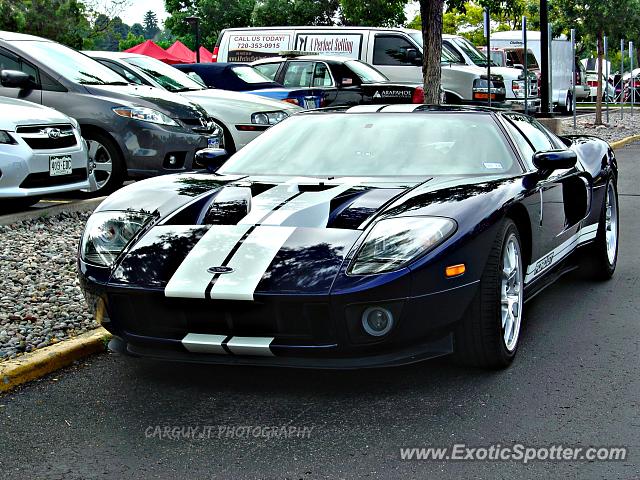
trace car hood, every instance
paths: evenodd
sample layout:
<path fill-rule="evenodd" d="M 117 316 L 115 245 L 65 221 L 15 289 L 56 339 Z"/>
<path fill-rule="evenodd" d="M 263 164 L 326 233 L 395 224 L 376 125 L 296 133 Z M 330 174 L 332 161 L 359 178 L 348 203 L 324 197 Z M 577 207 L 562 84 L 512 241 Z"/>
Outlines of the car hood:
<path fill-rule="evenodd" d="M 224 101 L 239 108 L 250 109 L 254 112 L 265 111 L 284 110 L 293 113 L 303 110 L 301 108 L 291 104 L 262 97 L 250 94 L 217 89 L 205 89 L 207 90 L 191 91 L 182 93 L 182 95 L 192 101 L 206 106 L 210 101 L 214 104 L 217 102 Z"/>
<path fill-rule="evenodd" d="M 141 106 L 151 108 L 159 111 L 173 118 L 181 118 L 186 119 L 196 117 L 198 118 L 206 114 L 200 106 L 195 104 L 188 99 L 174 93 L 158 88 L 146 86 L 139 86 L 129 85 L 125 86 L 97 85 L 86 85 L 85 87 L 90 95 L 100 96 L 110 100 L 116 105 L 123 104 L 126 106 Z"/>
<path fill-rule="evenodd" d="M 232 300 L 253 300 L 259 295 L 284 293 L 311 295 L 328 294 L 337 277 L 349 263 L 349 253 L 357 249 L 368 226 L 378 219 L 390 215 L 429 215 L 433 213 L 419 209 L 431 205 L 439 215 L 448 216 L 456 212 L 452 203 L 470 199 L 479 203 L 473 210 L 482 214 L 493 202 L 482 202 L 480 193 L 493 191 L 496 187 L 486 182 L 480 187 L 459 187 L 471 180 L 455 177 L 402 179 L 350 178 L 325 180 L 302 177 L 250 177 L 196 174 L 188 174 L 154 179 L 126 187 L 102 203 L 98 211 L 136 209 L 152 214 L 157 220 L 136 243 L 132 245 L 114 270 L 110 282 L 114 286 L 162 290 L 168 297 Z M 214 276 L 218 280 L 211 286 Z"/>
<path fill-rule="evenodd" d="M 523 76 L 523 70 L 515 68 L 507 67 L 498 67 L 492 66 L 491 71 L 492 75 L 496 74 L 502 76 L 505 80 L 508 79 L 512 80 L 517 79 Z M 485 71 L 486 73 L 486 68 Z"/>
<path fill-rule="evenodd" d="M 28 125 L 48 123 L 72 123 L 69 117 L 53 109 L 29 102 L 5 97 L 0 97 L 0 104 L 3 114 L 0 118 L 0 130 L 14 131 L 17 125 Z"/>

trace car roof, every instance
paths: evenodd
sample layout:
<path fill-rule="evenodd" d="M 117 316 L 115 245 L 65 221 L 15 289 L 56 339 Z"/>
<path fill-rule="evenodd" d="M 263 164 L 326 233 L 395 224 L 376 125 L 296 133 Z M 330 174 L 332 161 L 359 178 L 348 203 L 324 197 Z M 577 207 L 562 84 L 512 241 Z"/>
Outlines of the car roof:
<path fill-rule="evenodd" d="M 268 57 L 252 62 L 251 65 L 266 63 L 270 63 L 276 61 L 298 60 L 317 61 L 331 62 L 332 61 L 340 63 L 344 63 L 348 61 L 355 61 L 358 60 L 350 57 L 333 55 L 295 55 L 293 56 L 280 56 Z"/>
<path fill-rule="evenodd" d="M 395 31 L 412 32 L 420 32 L 420 30 L 400 27 L 381 27 L 359 26 L 267 26 L 263 27 L 235 27 L 224 29 L 224 31 L 249 31 L 272 30 L 316 30 L 321 31 L 334 30 L 337 32 L 344 30 L 357 31 L 367 30 L 376 31 L 390 31 L 397 32 Z"/>
<path fill-rule="evenodd" d="M 0 31 L 0 40 L 11 41 L 34 41 L 32 40 L 41 41 L 52 42 L 51 40 L 44 38 L 36 36 L 18 33 L 7 31 Z"/>
<path fill-rule="evenodd" d="M 105 51 L 83 51 L 83 53 L 91 57 L 97 57 L 113 59 L 118 59 L 138 57 L 143 57 L 144 55 L 132 53 L 123 52 Z"/>
<path fill-rule="evenodd" d="M 434 112 L 457 113 L 494 114 L 504 113 L 505 110 L 497 108 L 480 106 L 452 105 L 411 104 L 380 104 L 376 105 L 359 105 L 351 107 L 331 107 L 312 110 L 301 112 L 297 115 L 310 115 L 322 113 L 340 112 L 350 114 L 373 113 L 417 113 Z"/>

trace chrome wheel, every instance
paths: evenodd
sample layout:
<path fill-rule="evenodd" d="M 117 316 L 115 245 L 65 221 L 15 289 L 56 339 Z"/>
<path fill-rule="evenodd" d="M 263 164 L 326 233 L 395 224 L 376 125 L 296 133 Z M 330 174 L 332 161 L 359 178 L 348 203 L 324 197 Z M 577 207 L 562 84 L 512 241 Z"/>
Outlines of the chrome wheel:
<path fill-rule="evenodd" d="M 101 143 L 95 140 L 86 139 L 88 150 L 90 170 L 94 176 L 98 191 L 105 187 L 111 178 L 113 169 L 113 160 L 107 148 Z"/>
<path fill-rule="evenodd" d="M 501 295 L 501 309 L 502 331 L 504 344 L 509 353 L 514 351 L 518 341 L 522 313 L 523 293 L 523 279 L 522 262 L 520 246 L 516 235 L 511 233 L 504 244 L 502 258 Z"/>
<path fill-rule="evenodd" d="M 611 181 L 608 185 L 605 203 L 605 233 L 607 257 L 610 265 L 614 265 L 616 260 L 618 236 L 618 211 L 616 194 L 614 185 Z"/>

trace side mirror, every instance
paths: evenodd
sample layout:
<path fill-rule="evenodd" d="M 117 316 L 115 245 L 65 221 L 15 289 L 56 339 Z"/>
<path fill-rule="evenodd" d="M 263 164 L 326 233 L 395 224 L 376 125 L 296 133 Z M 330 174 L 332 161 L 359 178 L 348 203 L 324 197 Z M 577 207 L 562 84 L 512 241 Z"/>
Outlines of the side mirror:
<path fill-rule="evenodd" d="M 422 64 L 422 58 L 420 54 L 417 50 L 413 48 L 410 48 L 406 50 L 406 57 L 407 61 L 415 65 Z"/>
<path fill-rule="evenodd" d="M 513 68 L 524 70 L 525 69 L 523 64 L 513 64 Z"/>
<path fill-rule="evenodd" d="M 2 70 L 0 73 L 0 83 L 3 87 L 10 88 L 21 88 L 19 89 L 27 88 L 32 86 L 32 82 L 29 75 L 21 71 L 11 70 Z"/>
<path fill-rule="evenodd" d="M 225 163 L 229 156 L 226 150 L 221 148 L 205 148 L 196 152 L 194 160 L 195 166 L 205 167 L 210 172 L 215 172 Z"/>
<path fill-rule="evenodd" d="M 556 170 L 573 168 L 576 164 L 577 160 L 577 156 L 575 152 L 571 150 L 550 150 L 537 152 L 533 155 L 533 165 L 541 172 L 550 172 Z"/>

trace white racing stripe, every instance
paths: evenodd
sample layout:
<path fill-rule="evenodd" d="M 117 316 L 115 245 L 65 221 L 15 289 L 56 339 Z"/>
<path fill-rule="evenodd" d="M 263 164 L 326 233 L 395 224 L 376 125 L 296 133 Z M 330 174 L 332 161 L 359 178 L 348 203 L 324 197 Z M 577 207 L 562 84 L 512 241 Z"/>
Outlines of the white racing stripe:
<path fill-rule="evenodd" d="M 253 295 L 256 287 L 275 256 L 289 237 L 295 231 L 295 227 L 270 226 L 258 226 L 249 235 L 240 246 L 228 264 L 234 271 L 223 275 L 216 279 L 209 295 L 211 299 L 244 300 L 253 300 Z"/>
<path fill-rule="evenodd" d="M 227 337 L 226 335 L 217 335 L 203 334 L 189 333 L 181 341 L 184 347 L 189 351 L 195 353 L 203 353 L 228 354 L 222 346 L 222 344 Z"/>
<path fill-rule="evenodd" d="M 274 208 L 291 198 L 299 193 L 297 184 L 282 184 L 274 187 L 254 197 L 251 201 L 251 210 L 245 217 L 238 222 L 239 225 L 245 224 L 254 225 L 261 221 L 263 218 L 272 212 Z"/>
<path fill-rule="evenodd" d="M 594 239 L 597 236 L 598 222 L 584 227 L 560 245 L 536 261 L 528 267 L 524 283 L 528 283 L 558 263 L 574 251 L 576 246 Z"/>
<path fill-rule="evenodd" d="M 260 356 L 274 356 L 273 352 L 270 349 L 270 345 L 274 339 L 273 337 L 232 337 L 226 344 L 230 351 L 234 354 Z"/>
<path fill-rule="evenodd" d="M 213 225 L 188 254 L 169 281 L 165 289 L 165 296 L 169 297 L 190 298 L 205 298 L 205 290 L 214 276 L 206 270 L 212 266 L 220 266 L 239 241 L 251 227 L 250 225 Z"/>

